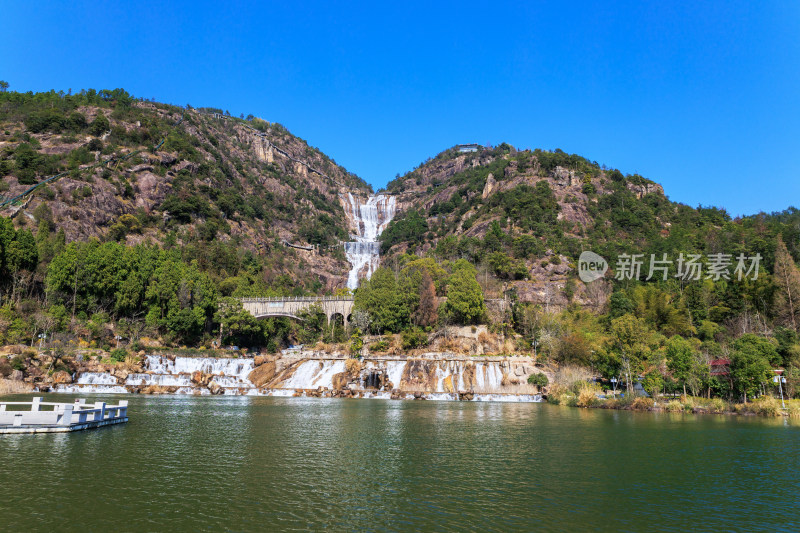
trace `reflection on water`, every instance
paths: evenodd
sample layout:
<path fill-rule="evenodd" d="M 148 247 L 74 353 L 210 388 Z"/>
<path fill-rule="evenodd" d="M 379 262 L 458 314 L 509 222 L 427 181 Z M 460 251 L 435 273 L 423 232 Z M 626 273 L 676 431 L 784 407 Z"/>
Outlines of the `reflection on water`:
<path fill-rule="evenodd" d="M 219 397 L 129 397 L 130 423 L 94 431 L 59 435 L 17 435 L 0 437 L 0 510 L 3 530 L 249 530 L 399 530 L 442 531 L 575 530 L 798 529 L 798 428 L 782 420 L 570 409 L 543 404 L 367 401 L 330 399 Z"/>

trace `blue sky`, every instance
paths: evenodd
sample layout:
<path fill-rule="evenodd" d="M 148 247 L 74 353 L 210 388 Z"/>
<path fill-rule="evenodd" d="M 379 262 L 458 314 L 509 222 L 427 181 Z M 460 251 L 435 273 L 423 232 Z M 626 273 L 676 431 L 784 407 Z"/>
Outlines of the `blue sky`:
<path fill-rule="evenodd" d="M 93 3 L 85 2 L 0 2 L 0 77 L 18 91 L 124 87 L 134 95 L 182 105 L 213 106 L 281 123 L 378 188 L 444 149 L 458 143 L 510 143 L 520 148 L 558 148 L 662 183 L 673 201 L 726 207 L 733 215 L 778 210 L 800 203 L 800 2 L 582 2 L 472 3 L 397 2 L 378 7 L 372 3 L 212 2 Z"/>

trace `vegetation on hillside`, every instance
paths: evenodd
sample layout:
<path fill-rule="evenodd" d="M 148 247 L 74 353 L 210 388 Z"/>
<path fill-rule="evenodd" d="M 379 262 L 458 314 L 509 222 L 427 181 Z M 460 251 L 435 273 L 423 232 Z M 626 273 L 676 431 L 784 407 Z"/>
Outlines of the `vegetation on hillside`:
<path fill-rule="evenodd" d="M 24 210 L 0 221 L 0 343 L 35 343 L 41 333 L 81 345 L 112 346 L 116 335 L 132 345 L 147 337 L 169 345 L 209 346 L 217 342 L 274 350 L 291 342 L 348 341 L 361 350 L 364 334 L 400 334 L 404 349 L 422 348 L 445 327 L 489 323 L 488 299 L 506 298 L 505 315 L 493 318 L 491 329 L 545 364 L 584 366 L 605 379 L 617 378 L 628 387 L 640 381 L 646 390 L 745 399 L 770 391 L 773 368 L 786 369 L 788 395 L 800 393 L 800 298 L 800 213 L 796 209 L 733 219 L 722 208 L 688 206 L 670 201 L 653 182 L 561 151 L 518 151 L 506 144 L 465 155 L 451 148 L 388 185 L 410 207 L 396 217 L 381 236 L 384 265 L 356 291 L 351 332 L 339 322 L 329 326 L 320 308 L 309 308 L 298 321 L 280 318 L 256 320 L 242 309 L 237 297 L 331 293 L 332 276 L 343 278 L 348 266 L 337 243 L 348 235 L 338 195 L 345 188 L 366 188 L 365 184 L 278 125 L 250 117 L 213 118 L 214 109 L 195 110 L 140 101 L 118 90 L 76 93 L 0 93 L 0 194 L 9 197 L 58 172 L 69 173 L 61 180 L 39 187 Z M 585 285 L 577 276 L 579 255 L 588 249 L 608 259 L 610 270 L 603 279 Z M 247 125 L 310 164 L 305 167 L 287 159 L 256 157 Z M 672 262 L 698 256 L 702 274 L 695 279 L 673 269 L 666 277 L 647 269 L 665 254 Z M 760 258 L 758 276 L 734 271 L 738 255 Z M 625 276 L 621 257 L 642 254 L 641 275 Z M 725 275 L 711 275 L 718 254 L 727 254 L 730 268 Z M 319 247 L 309 254 L 283 246 L 283 239 Z M 115 158 L 115 164 L 89 168 L 107 158 Z"/>

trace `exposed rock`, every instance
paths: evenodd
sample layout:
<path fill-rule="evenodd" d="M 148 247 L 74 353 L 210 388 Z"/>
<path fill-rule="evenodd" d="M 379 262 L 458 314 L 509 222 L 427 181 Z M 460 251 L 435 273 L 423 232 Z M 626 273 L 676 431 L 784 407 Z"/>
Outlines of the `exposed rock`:
<path fill-rule="evenodd" d="M 343 372 L 332 375 L 332 388 L 337 390 L 346 389 L 347 385 L 350 380 L 350 373 L 346 372 Z"/>
<path fill-rule="evenodd" d="M 489 173 L 487 177 L 485 186 L 482 193 L 482 199 L 485 199 L 494 191 L 495 187 L 496 181 L 493 174 Z"/>
<path fill-rule="evenodd" d="M 271 381 L 276 376 L 276 363 L 273 361 L 269 361 L 258 366 L 249 374 L 248 379 L 257 387 L 262 387 Z"/>
<path fill-rule="evenodd" d="M 159 159 L 161 164 L 165 166 L 170 166 L 177 162 L 177 158 L 175 154 L 164 152 L 158 152 Z"/>
<path fill-rule="evenodd" d="M 453 383 L 453 376 L 451 375 L 446 377 L 443 381 L 443 387 L 444 391 L 450 393 L 455 392 L 455 389 Z"/>
<path fill-rule="evenodd" d="M 73 382 L 71 374 L 67 372 L 62 370 L 54 373 L 52 377 L 53 377 L 53 382 L 57 384 L 69 384 Z"/>
<path fill-rule="evenodd" d="M 215 381 L 211 381 L 208 385 L 208 390 L 214 395 L 220 395 L 224 393 L 224 389 Z"/>
<path fill-rule="evenodd" d="M 9 379 L 15 381 L 22 381 L 24 377 L 23 371 L 19 370 L 13 370 L 9 376 Z"/>

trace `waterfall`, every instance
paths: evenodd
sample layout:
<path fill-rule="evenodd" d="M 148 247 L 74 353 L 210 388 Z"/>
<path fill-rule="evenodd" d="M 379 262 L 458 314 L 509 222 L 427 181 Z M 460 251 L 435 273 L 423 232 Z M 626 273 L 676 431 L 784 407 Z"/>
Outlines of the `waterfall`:
<path fill-rule="evenodd" d="M 212 394 L 258 396 L 306 396 L 337 395 L 344 391 L 351 397 L 393 399 L 423 397 L 430 400 L 457 401 L 532 402 L 541 401 L 539 391 L 525 382 L 530 370 L 514 372 L 523 364 L 502 360 L 484 360 L 480 358 L 446 359 L 425 358 L 409 359 L 402 358 L 392 359 L 385 358 L 365 359 L 354 373 L 349 372 L 344 359 L 328 358 L 312 358 L 286 361 L 278 374 L 284 376 L 269 384 L 270 388 L 256 387 L 248 378 L 254 367 L 254 360 L 249 358 L 173 357 L 150 355 L 144 357 L 142 371 L 129 374 L 89 371 L 79 373 L 72 384 L 54 384 L 53 391 L 67 393 L 130 393 L 207 395 Z"/>
<path fill-rule="evenodd" d="M 380 244 L 377 239 L 394 217 L 396 205 L 394 196 L 381 194 L 370 196 L 364 204 L 360 204 L 349 192 L 346 199 L 349 210 L 348 216 L 352 218 L 351 223 L 356 232 L 353 236 L 356 240 L 344 244 L 346 258 L 351 264 L 351 269 L 348 276 L 347 287 L 351 289 L 357 288 L 360 277 L 370 277 L 379 264 L 379 258 Z"/>
<path fill-rule="evenodd" d="M 282 388 L 297 389 L 314 389 L 320 387 L 332 388 L 332 379 L 334 374 L 340 373 L 345 371 L 345 362 L 342 360 L 333 361 L 329 360 L 307 360 L 299 365 L 299 366 L 288 380 L 283 384 Z"/>

